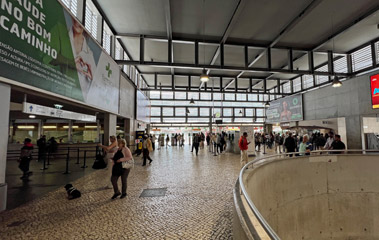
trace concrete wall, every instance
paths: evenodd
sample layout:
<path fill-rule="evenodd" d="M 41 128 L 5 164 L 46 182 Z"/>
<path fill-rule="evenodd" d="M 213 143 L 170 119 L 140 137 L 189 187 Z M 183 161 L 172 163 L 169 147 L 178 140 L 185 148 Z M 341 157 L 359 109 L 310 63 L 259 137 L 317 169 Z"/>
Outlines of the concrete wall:
<path fill-rule="evenodd" d="M 320 156 L 294 158 L 276 161 L 262 165 L 248 174 L 246 182 L 249 195 L 260 212 L 281 239 L 379 239 L 379 190 L 377 170 L 379 166 L 378 155 L 343 155 L 337 156 L 326 155 Z"/>
<path fill-rule="evenodd" d="M 351 149 L 361 149 L 362 145 L 361 130 L 362 126 L 361 121 L 361 116 L 369 114 L 379 114 L 379 109 L 372 109 L 370 91 L 370 76 L 379 73 L 379 71 L 378 71 L 350 79 L 343 82 L 343 86 L 339 88 L 334 88 L 329 86 L 303 94 L 304 114 L 304 120 L 312 120 L 345 117 L 347 143 L 348 143 L 347 147 Z"/>

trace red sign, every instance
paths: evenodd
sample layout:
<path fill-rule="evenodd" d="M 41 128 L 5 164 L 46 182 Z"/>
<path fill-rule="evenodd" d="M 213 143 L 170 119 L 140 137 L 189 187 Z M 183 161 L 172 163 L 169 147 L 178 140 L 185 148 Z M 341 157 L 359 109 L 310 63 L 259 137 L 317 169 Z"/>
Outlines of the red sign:
<path fill-rule="evenodd" d="M 371 83 L 371 90 L 372 104 L 374 109 L 377 108 L 379 108 L 379 74 L 378 74 L 370 77 Z"/>

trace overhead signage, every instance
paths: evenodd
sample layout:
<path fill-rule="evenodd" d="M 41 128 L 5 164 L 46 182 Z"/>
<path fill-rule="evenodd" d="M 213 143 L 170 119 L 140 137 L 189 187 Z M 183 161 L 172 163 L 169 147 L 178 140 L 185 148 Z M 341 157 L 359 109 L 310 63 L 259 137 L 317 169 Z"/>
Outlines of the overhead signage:
<path fill-rule="evenodd" d="M 96 42 L 80 23 L 56 0 L 19 1 L 2 0 L 0 6 L 0 76 L 12 80 L 70 98 L 113 112 L 118 113 L 120 69 L 114 61 Z"/>
<path fill-rule="evenodd" d="M 274 123 L 287 122 L 303 120 L 303 110 L 302 95 L 293 95 L 295 96 L 291 96 L 279 99 L 275 101 L 270 102 L 270 106 L 266 111 L 266 118 L 267 116 L 266 122 L 269 123 Z"/>
<path fill-rule="evenodd" d="M 48 107 L 31 103 L 25 102 L 23 104 L 23 113 L 35 115 L 46 116 L 54 118 L 60 118 L 65 119 L 76 120 L 86 122 L 96 122 L 96 116 L 92 115 L 87 115 L 85 114 L 68 111 L 55 108 Z"/>
<path fill-rule="evenodd" d="M 370 77 L 371 89 L 371 94 L 372 106 L 374 109 L 378 109 L 379 107 L 379 74 L 377 74 Z"/>

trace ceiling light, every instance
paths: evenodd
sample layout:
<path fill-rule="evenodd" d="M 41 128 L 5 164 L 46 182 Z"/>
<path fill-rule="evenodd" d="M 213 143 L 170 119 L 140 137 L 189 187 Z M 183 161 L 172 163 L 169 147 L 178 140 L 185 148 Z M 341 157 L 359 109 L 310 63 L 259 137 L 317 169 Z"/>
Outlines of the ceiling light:
<path fill-rule="evenodd" d="M 55 129 L 58 127 L 54 126 L 43 126 L 43 129 Z"/>
<path fill-rule="evenodd" d="M 33 119 L 37 117 L 34 115 L 29 115 L 29 118 Z"/>
<path fill-rule="evenodd" d="M 186 114 L 190 114 L 190 112 L 188 108 L 186 112 L 188 113 Z"/>
<path fill-rule="evenodd" d="M 72 126 L 72 129 L 76 129 L 80 127 L 78 126 Z M 64 129 L 68 129 L 70 127 L 68 126 L 63 126 Z"/>
<path fill-rule="evenodd" d="M 205 69 L 203 69 L 202 74 L 200 76 L 200 81 L 203 82 L 208 82 L 209 80 L 209 76 L 207 74 Z"/>
<path fill-rule="evenodd" d="M 18 129 L 33 129 L 36 127 L 34 126 L 17 126 Z"/>
<path fill-rule="evenodd" d="M 63 107 L 63 105 L 59 104 L 54 104 L 54 107 L 58 109 L 62 109 Z"/>
<path fill-rule="evenodd" d="M 336 87 L 334 88 L 341 87 L 342 86 L 342 82 L 339 80 L 338 76 L 335 76 L 333 80 L 332 87 Z"/>
<path fill-rule="evenodd" d="M 242 110 L 241 111 L 240 109 L 239 114 L 242 114 Z"/>
<path fill-rule="evenodd" d="M 265 107 L 268 107 L 266 108 L 270 107 L 270 102 L 268 100 L 265 104 Z"/>
<path fill-rule="evenodd" d="M 85 126 L 86 129 L 96 129 L 98 127 L 96 126 Z"/>
<path fill-rule="evenodd" d="M 190 103 L 191 104 L 195 104 L 195 102 L 193 98 L 191 98 Z"/>

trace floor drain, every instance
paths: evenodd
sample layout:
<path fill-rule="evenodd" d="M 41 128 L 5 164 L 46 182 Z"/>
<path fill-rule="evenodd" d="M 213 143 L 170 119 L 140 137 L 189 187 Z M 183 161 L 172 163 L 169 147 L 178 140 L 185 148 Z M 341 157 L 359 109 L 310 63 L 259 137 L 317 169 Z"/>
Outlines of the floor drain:
<path fill-rule="evenodd" d="M 167 189 L 168 188 L 156 188 L 154 189 L 144 189 L 140 196 L 140 198 L 143 197 L 158 197 L 165 196 Z"/>
<path fill-rule="evenodd" d="M 7 225 L 9 227 L 16 227 L 22 224 L 23 223 L 27 221 L 25 220 L 21 221 L 17 221 L 13 222 L 12 223 Z"/>

